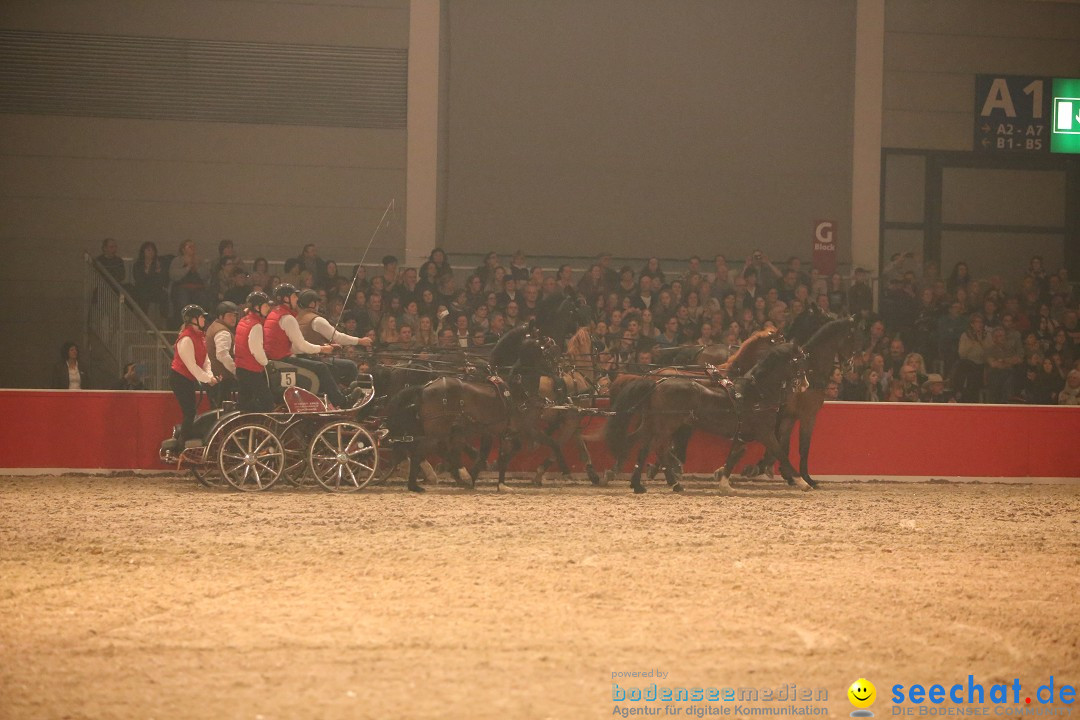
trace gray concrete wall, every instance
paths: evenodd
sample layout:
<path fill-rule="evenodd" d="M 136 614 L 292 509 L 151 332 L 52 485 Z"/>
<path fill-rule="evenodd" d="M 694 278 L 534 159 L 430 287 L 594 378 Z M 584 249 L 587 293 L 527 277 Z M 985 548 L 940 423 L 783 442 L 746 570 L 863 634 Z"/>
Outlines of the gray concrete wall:
<path fill-rule="evenodd" d="M 743 258 L 757 245 L 775 257 L 810 256 L 813 220 L 829 218 L 840 221 L 841 262 L 850 257 L 844 224 L 850 218 L 855 0 L 758 2 L 726 0 L 659 2 L 540 0 L 501 3 L 478 0 L 451 0 L 449 10 L 449 155 L 444 243 L 451 251 L 523 250 L 532 255 L 589 255 L 606 248 L 618 255 L 675 257 L 722 252 Z"/>
<path fill-rule="evenodd" d="M 305 242 L 317 242 L 322 257 L 355 263 L 391 197 L 404 209 L 406 129 L 376 129 L 9 114 L 0 112 L 0 234 L 5 260 L 0 266 L 3 313 L 0 335 L 30 351 L 11 355 L 0 366 L 0 386 L 42 386 L 64 340 L 81 341 L 82 250 L 97 252 L 102 237 L 116 237 L 123 255 L 132 255 L 144 240 L 155 241 L 162 253 L 175 253 L 179 241 L 191 237 L 204 255 L 213 256 L 219 239 L 233 239 L 242 258 L 295 256 Z M 145 0 L 80 2 L 10 0 L 0 4 L 0 30 L 10 30 L 347 47 L 408 48 L 408 0 L 308 0 L 303 3 Z M 400 250 L 404 242 L 401 233 L 383 233 L 372 253 Z"/>

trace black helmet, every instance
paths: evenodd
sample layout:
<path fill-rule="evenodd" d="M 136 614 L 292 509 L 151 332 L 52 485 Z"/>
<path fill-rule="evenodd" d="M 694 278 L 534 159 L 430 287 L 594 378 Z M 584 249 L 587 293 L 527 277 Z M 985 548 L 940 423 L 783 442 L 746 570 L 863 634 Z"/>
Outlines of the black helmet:
<path fill-rule="evenodd" d="M 216 309 L 216 317 L 220 318 L 229 313 L 239 313 L 239 309 L 237 305 L 230 301 L 224 301 L 219 303 Z"/>
<path fill-rule="evenodd" d="M 192 304 L 184 307 L 181 312 L 182 321 L 186 324 L 195 320 L 202 315 L 204 318 L 207 314 L 205 310 L 199 305 Z"/>
<path fill-rule="evenodd" d="M 259 291 L 251 292 L 246 299 L 245 303 L 250 311 L 258 313 L 261 315 L 260 309 L 263 304 L 270 304 L 270 298 L 263 292 Z"/>
<path fill-rule="evenodd" d="M 298 308 L 307 308 L 315 306 L 320 299 L 319 293 L 311 289 L 306 289 L 299 293 L 298 304 Z"/>
<path fill-rule="evenodd" d="M 273 291 L 273 297 L 281 303 L 287 303 L 292 294 L 296 294 L 298 291 L 291 283 L 280 283 Z"/>

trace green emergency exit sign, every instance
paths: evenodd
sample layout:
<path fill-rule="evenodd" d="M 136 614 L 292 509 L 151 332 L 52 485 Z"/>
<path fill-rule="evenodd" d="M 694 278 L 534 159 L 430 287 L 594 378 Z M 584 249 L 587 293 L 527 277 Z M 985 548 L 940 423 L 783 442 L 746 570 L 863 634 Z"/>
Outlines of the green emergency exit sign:
<path fill-rule="evenodd" d="M 1053 80 L 1051 105 L 1053 114 L 1051 125 L 1050 148 L 1053 153 L 1080 153 L 1080 79 L 1066 79 L 1056 78 Z"/>

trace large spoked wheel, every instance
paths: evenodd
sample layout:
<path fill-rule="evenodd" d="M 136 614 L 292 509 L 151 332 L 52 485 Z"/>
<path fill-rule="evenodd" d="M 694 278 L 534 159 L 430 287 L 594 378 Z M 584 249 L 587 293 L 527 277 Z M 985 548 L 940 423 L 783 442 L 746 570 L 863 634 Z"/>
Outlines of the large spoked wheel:
<path fill-rule="evenodd" d="M 309 466 L 311 473 L 318 483 L 330 492 L 354 492 L 366 486 L 376 475 L 379 460 L 377 444 L 371 434 L 362 426 L 354 422 L 342 421 L 326 425 L 313 437 L 309 451 Z"/>
<path fill-rule="evenodd" d="M 236 489 L 249 492 L 266 490 L 272 486 L 281 475 L 286 463 L 285 453 L 279 440 L 269 429 L 260 425 L 246 424 L 229 431 L 222 443 L 219 453 L 219 468 L 226 481 Z"/>
<path fill-rule="evenodd" d="M 281 434 L 280 439 L 285 455 L 285 466 L 282 476 L 287 482 L 296 487 L 307 488 L 319 487 L 310 473 L 308 459 L 310 424 L 303 422 L 298 422 L 289 426 Z"/>
<path fill-rule="evenodd" d="M 210 464 L 197 467 L 192 467 L 191 472 L 198 482 L 204 486 L 209 488 L 218 489 L 228 488 L 229 486 L 216 465 Z"/>

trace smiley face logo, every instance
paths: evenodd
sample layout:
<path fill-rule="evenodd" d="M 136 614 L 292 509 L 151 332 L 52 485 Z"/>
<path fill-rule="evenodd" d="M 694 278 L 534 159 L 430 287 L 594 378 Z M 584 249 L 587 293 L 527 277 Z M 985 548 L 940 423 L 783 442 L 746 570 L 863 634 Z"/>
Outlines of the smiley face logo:
<path fill-rule="evenodd" d="M 874 685 L 864 678 L 860 678 L 848 687 L 848 697 L 851 704 L 860 710 L 850 713 L 855 717 L 873 717 L 873 712 L 866 710 L 876 701 L 876 689 Z"/>

